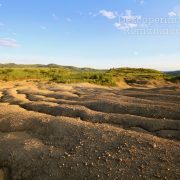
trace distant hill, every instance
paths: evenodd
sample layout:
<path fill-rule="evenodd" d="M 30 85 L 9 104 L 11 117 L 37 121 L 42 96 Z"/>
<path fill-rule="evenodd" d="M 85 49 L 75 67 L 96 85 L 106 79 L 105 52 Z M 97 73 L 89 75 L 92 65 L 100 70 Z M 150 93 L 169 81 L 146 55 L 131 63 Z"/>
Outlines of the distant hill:
<path fill-rule="evenodd" d="M 91 68 L 86 67 L 82 68 L 80 68 L 73 66 L 65 66 L 54 64 L 49 64 L 45 65 L 41 64 L 17 64 L 13 63 L 1 64 L 0 62 L 0 68 L 64 68 L 77 71 L 107 71 L 105 70 L 99 70 Z"/>
<path fill-rule="evenodd" d="M 176 70 L 178 71 L 167 71 L 163 73 L 165 73 L 169 75 L 178 76 L 180 76 L 180 70 Z"/>
<path fill-rule="evenodd" d="M 179 73 L 180 71 L 172 72 L 166 72 L 166 73 L 151 69 L 137 68 L 115 68 L 104 70 L 99 70 L 91 68 L 80 68 L 72 66 L 65 66 L 54 64 L 43 65 L 41 64 L 34 64 L 30 65 L 10 63 L 8 64 L 0 64 L 0 80 L 6 80 L 4 81 L 15 80 L 40 80 L 51 81 L 61 83 L 69 83 L 86 82 L 104 85 L 108 85 L 113 86 L 124 83 L 128 85 L 136 84 L 141 85 L 149 85 L 158 84 L 170 81 L 173 82 L 179 82 L 180 78 Z"/>
<path fill-rule="evenodd" d="M 178 71 L 172 71 L 166 72 L 164 73 L 168 75 L 171 76 L 171 81 L 174 82 L 180 82 L 180 70 L 176 70 Z"/>

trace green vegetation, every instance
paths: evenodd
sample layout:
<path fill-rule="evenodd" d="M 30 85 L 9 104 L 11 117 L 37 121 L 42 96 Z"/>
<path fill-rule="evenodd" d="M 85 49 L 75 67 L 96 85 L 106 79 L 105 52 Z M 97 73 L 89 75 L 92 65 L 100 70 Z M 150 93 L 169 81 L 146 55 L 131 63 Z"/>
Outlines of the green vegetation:
<path fill-rule="evenodd" d="M 0 67 L 0 80 L 8 81 L 21 80 L 40 80 L 51 81 L 59 83 L 69 83 L 86 82 L 104 85 L 111 85 L 112 87 L 116 83 L 112 80 L 111 76 L 107 76 L 105 72 L 105 71 L 86 69 L 81 69 L 61 67 L 57 68 L 41 67 L 25 67 L 27 68 L 21 67 Z"/>
<path fill-rule="evenodd" d="M 180 82 L 180 71 L 172 71 L 168 72 L 164 72 L 167 74 L 171 77 L 171 81 L 174 82 Z"/>
<path fill-rule="evenodd" d="M 113 77 L 118 78 L 124 79 L 125 82 L 129 84 L 130 83 L 135 83 L 140 84 L 148 82 L 146 81 L 155 80 L 169 80 L 170 78 L 170 76 L 163 73 L 159 71 L 150 69 L 136 68 L 119 68 L 117 69 L 112 69 L 108 71 L 108 74 L 111 74 Z"/>
<path fill-rule="evenodd" d="M 99 70 L 87 68 L 79 68 L 68 66 L 61 66 L 53 64 L 45 65 L 27 65 L 5 64 L 0 64 L 0 80 L 8 81 L 21 80 L 38 80 L 51 81 L 59 83 L 69 83 L 86 82 L 103 85 L 116 86 L 117 82 L 123 80 L 128 84 L 135 83 L 140 84 L 145 83 L 151 80 L 163 80 L 175 82 L 180 78 L 173 75 L 169 75 L 156 70 L 146 69 L 124 68 L 113 69 L 107 70 Z"/>

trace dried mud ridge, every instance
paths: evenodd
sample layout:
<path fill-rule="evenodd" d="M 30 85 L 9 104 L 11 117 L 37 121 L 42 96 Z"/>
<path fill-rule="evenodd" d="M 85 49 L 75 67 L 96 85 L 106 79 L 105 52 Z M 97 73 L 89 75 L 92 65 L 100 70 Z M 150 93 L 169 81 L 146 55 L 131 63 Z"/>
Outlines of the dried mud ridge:
<path fill-rule="evenodd" d="M 149 89 L 132 89 L 121 90 L 117 88 L 112 88 L 96 86 L 85 84 L 68 85 L 37 83 L 28 83 L 23 82 L 15 84 L 9 83 L 1 83 L 0 90 L 0 176 L 7 176 L 7 179 L 121 179 L 179 179 L 180 177 L 180 114 L 180 89 L 177 87 L 169 87 Z"/>

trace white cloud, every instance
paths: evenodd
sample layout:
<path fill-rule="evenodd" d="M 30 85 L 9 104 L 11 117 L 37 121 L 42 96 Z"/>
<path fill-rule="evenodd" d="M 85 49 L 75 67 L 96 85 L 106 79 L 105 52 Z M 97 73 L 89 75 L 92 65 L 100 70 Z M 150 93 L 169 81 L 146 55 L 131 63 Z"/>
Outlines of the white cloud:
<path fill-rule="evenodd" d="M 115 12 L 105 10 L 101 10 L 98 12 L 102 15 L 100 16 L 103 16 L 109 19 L 115 19 L 117 17 Z"/>
<path fill-rule="evenodd" d="M 132 21 L 141 19 L 141 16 L 138 16 L 132 15 L 132 11 L 130 10 L 126 10 L 125 13 L 125 15 L 121 16 L 119 16 L 123 19 L 127 21 Z"/>
<path fill-rule="evenodd" d="M 127 30 L 135 28 L 139 25 L 135 23 L 123 23 L 117 22 L 115 23 L 114 24 L 114 25 L 117 29 L 122 30 Z"/>
<path fill-rule="evenodd" d="M 178 15 L 173 11 L 172 11 L 168 13 L 168 16 L 171 17 L 176 17 Z"/>
<path fill-rule="evenodd" d="M 174 11 L 179 18 L 180 16 L 180 6 L 176 6 L 175 8 L 174 6 L 173 13 Z"/>
<path fill-rule="evenodd" d="M 136 28 L 138 25 L 135 23 L 128 23 L 128 28 L 132 29 L 130 28 Z"/>
<path fill-rule="evenodd" d="M 114 25 L 117 29 L 126 31 L 127 30 L 131 29 L 139 27 L 138 26 L 138 22 L 141 18 L 141 16 L 139 16 L 133 15 L 131 10 L 126 10 L 124 15 L 119 16 L 119 22 L 114 23 Z"/>
<path fill-rule="evenodd" d="M 105 10 L 103 10 L 99 11 L 100 14 L 108 19 L 113 20 L 113 19 L 117 19 L 118 17 L 119 21 L 118 21 L 113 24 L 117 29 L 126 31 L 127 30 L 131 29 L 136 28 L 139 26 L 139 20 L 141 20 L 141 16 L 133 15 L 132 10 L 126 10 L 124 14 L 119 15 L 118 12 L 109 11 Z M 93 13 L 91 12 L 89 12 L 89 15 L 93 16 Z"/>
<path fill-rule="evenodd" d="M 121 30 L 125 30 L 126 29 L 124 25 L 122 23 L 118 22 L 117 22 L 113 24 L 115 25 L 114 26 L 118 29 Z"/>
<path fill-rule="evenodd" d="M 15 48 L 19 47 L 19 45 L 15 39 L 7 38 L 1 38 L 0 41 L 0 47 L 6 47 Z"/>

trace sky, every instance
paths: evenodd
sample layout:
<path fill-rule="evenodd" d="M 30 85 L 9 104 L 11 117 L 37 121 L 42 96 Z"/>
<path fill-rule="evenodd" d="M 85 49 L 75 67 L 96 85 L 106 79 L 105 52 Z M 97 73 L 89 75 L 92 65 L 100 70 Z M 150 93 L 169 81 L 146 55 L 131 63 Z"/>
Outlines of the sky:
<path fill-rule="evenodd" d="M 106 68 L 127 67 L 137 67 L 152 68 L 160 70 L 180 70 L 180 0 L 85 0 L 68 0 L 64 1 L 56 0 L 0 0 L 0 63 L 40 64 L 48 64 L 53 63 L 63 65 L 69 65 L 81 67 Z"/>

